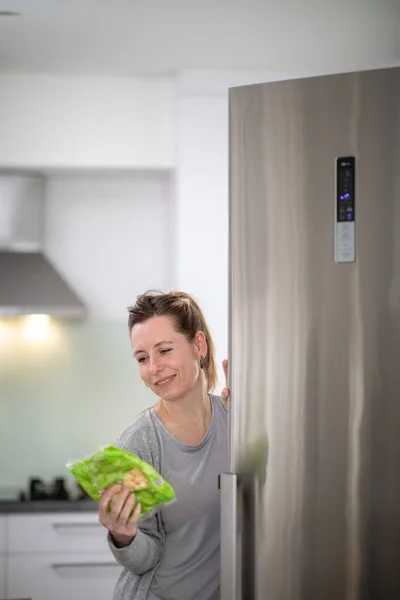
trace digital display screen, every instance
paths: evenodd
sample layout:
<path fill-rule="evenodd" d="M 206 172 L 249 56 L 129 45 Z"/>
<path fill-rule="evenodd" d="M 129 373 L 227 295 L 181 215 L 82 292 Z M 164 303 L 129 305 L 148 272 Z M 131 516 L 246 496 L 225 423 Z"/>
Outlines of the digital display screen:
<path fill-rule="evenodd" d="M 336 164 L 336 183 L 337 205 L 337 222 L 355 222 L 355 157 L 342 157 L 337 159 Z"/>

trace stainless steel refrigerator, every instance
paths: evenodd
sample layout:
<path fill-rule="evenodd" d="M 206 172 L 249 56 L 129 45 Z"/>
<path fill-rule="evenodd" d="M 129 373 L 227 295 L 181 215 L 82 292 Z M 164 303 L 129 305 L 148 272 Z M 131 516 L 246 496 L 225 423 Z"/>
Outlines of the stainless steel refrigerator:
<path fill-rule="evenodd" d="M 400 68 L 386 69 L 277 82 L 231 89 L 229 98 L 230 140 L 230 270 L 229 359 L 231 395 L 229 413 L 229 472 L 221 476 L 222 528 L 221 557 L 221 600 L 400 600 Z"/>

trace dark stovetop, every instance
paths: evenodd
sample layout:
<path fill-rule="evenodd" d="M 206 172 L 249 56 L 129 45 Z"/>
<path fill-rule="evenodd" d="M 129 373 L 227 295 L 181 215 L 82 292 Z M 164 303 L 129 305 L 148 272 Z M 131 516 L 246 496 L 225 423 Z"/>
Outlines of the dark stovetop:
<path fill-rule="evenodd" d="M 30 501 L 8 500 L 0 500 L 0 514 L 23 513 L 36 513 L 87 512 L 95 512 L 99 509 L 97 503 L 90 499 L 86 499 L 84 500 L 50 500 Z"/>

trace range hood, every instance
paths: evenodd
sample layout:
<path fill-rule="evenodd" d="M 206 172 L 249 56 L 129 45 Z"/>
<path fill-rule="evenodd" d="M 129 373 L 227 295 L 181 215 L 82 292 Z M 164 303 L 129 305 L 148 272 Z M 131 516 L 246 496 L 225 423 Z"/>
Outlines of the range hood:
<path fill-rule="evenodd" d="M 86 316 L 86 308 L 81 300 L 44 254 L 43 249 L 45 193 L 45 179 L 42 175 L 0 173 L 0 316 L 35 314 L 45 314 L 65 318 L 82 318 Z"/>

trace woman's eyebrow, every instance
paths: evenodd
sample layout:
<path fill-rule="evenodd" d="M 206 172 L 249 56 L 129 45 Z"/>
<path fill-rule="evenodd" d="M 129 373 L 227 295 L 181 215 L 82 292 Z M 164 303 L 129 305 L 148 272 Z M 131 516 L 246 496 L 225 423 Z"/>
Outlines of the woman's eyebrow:
<path fill-rule="evenodd" d="M 163 344 L 172 344 L 172 341 L 164 340 L 162 341 L 161 341 L 156 344 L 155 344 L 154 348 L 156 348 Z M 140 353 L 144 353 L 146 351 L 144 350 L 139 349 L 134 352 L 134 356 L 135 356 Z"/>

